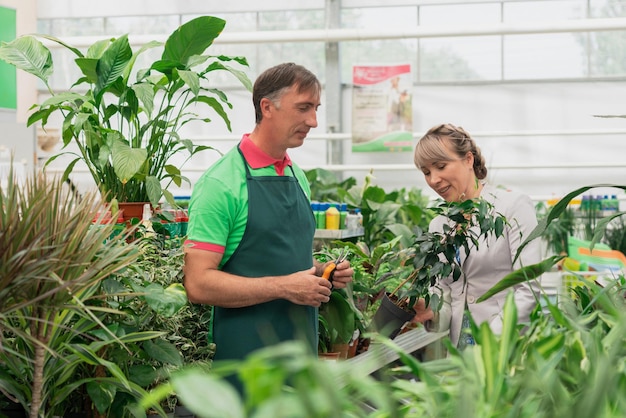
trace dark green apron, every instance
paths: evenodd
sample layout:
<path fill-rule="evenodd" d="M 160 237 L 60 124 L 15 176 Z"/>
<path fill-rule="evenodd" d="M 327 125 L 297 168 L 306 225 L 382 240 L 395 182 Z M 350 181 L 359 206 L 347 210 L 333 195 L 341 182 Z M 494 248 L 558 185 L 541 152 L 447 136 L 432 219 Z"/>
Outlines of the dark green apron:
<path fill-rule="evenodd" d="M 223 267 L 223 271 L 246 277 L 281 276 L 312 267 L 315 223 L 309 200 L 294 176 L 252 176 L 243 155 L 239 149 L 246 171 L 248 198 L 248 218 L 245 232 L 238 247 Z M 284 341 L 299 339 L 308 342 L 312 353 L 317 353 L 318 308 L 294 304 L 286 300 L 281 299 L 242 308 L 214 308 L 213 325 L 213 339 L 216 345 L 215 360 L 234 359 L 243 359 L 254 350 Z"/>

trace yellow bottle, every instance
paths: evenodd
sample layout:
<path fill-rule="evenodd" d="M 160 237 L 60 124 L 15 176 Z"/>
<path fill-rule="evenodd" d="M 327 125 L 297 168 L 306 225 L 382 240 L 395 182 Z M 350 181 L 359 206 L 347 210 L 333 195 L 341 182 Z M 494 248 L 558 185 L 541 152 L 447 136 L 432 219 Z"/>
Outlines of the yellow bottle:
<path fill-rule="evenodd" d="M 339 229 L 340 219 L 340 213 L 336 206 L 333 204 L 326 210 L 326 229 L 330 229 L 335 230 Z"/>

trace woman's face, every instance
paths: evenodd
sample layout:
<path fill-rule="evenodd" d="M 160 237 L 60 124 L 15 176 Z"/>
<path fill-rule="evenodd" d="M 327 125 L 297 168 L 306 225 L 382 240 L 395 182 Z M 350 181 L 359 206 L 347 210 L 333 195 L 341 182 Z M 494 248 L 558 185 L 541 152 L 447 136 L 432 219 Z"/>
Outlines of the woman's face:
<path fill-rule="evenodd" d="M 448 202 L 457 201 L 462 201 L 478 197 L 480 191 L 475 186 L 475 177 L 473 169 L 473 156 L 469 151 L 465 157 L 460 158 L 451 150 L 446 142 L 444 142 L 446 153 L 449 158 L 445 160 L 435 161 L 430 162 L 421 168 L 427 183 L 438 195 Z"/>

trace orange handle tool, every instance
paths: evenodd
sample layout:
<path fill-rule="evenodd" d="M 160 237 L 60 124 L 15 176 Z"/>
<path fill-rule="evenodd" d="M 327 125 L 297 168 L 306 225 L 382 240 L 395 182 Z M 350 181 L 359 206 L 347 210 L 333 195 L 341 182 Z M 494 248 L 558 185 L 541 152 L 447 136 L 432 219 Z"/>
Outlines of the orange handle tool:
<path fill-rule="evenodd" d="M 334 273 L 337 267 L 337 265 L 347 259 L 349 252 L 346 246 L 341 253 L 339 257 L 334 261 L 328 264 L 324 270 L 322 277 L 330 281 L 334 280 L 333 279 Z"/>
<path fill-rule="evenodd" d="M 334 273 L 336 269 L 337 264 L 335 262 L 331 262 L 324 270 L 322 276 L 322 278 L 332 281 Z"/>

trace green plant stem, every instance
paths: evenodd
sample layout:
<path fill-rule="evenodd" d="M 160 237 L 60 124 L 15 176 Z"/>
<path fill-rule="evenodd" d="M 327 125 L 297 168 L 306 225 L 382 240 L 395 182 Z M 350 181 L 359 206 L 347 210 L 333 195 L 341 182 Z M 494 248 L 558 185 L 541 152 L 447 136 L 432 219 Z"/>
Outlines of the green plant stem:
<path fill-rule="evenodd" d="M 31 322 L 31 334 L 36 336 L 36 338 L 39 343 L 34 346 L 34 358 L 33 375 L 31 399 L 31 405 L 29 415 L 30 418 L 38 418 L 42 406 L 42 397 L 44 378 L 44 371 L 46 347 L 49 341 L 51 327 L 47 323 L 53 316 L 53 312 L 49 311 L 46 314 L 41 306 L 35 309 L 37 320 Z"/>
<path fill-rule="evenodd" d="M 415 270 L 393 290 L 388 294 L 392 295 L 396 295 L 398 291 L 402 288 L 408 283 L 410 283 L 417 278 L 417 277 L 419 270 Z M 408 306 L 410 299 L 409 297 L 401 299 L 400 301 L 400 299 L 396 302 L 396 306 L 403 308 Z"/>

